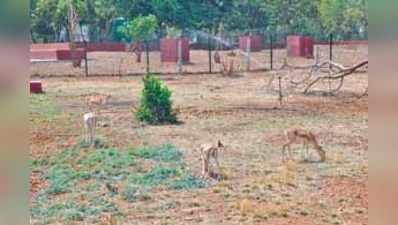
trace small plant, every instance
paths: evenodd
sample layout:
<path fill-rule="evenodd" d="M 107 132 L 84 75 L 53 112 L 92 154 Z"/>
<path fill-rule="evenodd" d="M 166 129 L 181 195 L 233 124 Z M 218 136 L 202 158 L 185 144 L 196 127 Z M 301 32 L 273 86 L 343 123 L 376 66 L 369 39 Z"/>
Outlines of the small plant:
<path fill-rule="evenodd" d="M 142 92 L 141 103 L 139 108 L 135 115 L 139 121 L 146 122 L 150 124 L 177 123 L 176 115 L 172 114 L 172 102 L 170 99 L 171 95 L 171 91 L 157 78 L 151 74 L 147 74 L 143 80 L 144 84 L 144 88 Z"/>

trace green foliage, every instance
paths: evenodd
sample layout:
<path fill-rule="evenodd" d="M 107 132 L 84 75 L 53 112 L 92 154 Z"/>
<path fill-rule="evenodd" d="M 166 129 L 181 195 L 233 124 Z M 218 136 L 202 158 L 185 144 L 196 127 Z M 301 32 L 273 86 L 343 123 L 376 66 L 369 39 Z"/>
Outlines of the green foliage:
<path fill-rule="evenodd" d="M 123 189 L 122 196 L 122 198 L 128 202 L 131 203 L 136 201 L 137 199 L 137 195 L 138 195 L 140 190 L 140 186 L 139 186 L 135 184 L 128 184 L 124 191 Z"/>
<path fill-rule="evenodd" d="M 153 39 L 157 29 L 158 29 L 158 21 L 155 15 L 149 15 L 147 16 L 141 16 L 137 17 L 133 20 L 125 23 L 124 26 L 119 27 L 118 32 L 123 36 L 125 41 L 128 41 L 132 39 L 139 42 L 148 41 L 152 40 Z"/>
<path fill-rule="evenodd" d="M 67 165 L 55 165 L 49 169 L 49 171 L 46 177 L 47 180 L 49 184 L 47 191 L 50 194 L 59 194 L 68 192 L 72 191 L 72 188 L 74 184 L 74 180 L 77 176 L 77 175 L 76 171 L 69 166 Z"/>
<path fill-rule="evenodd" d="M 85 221 L 93 223 L 99 222 L 99 217 L 101 214 L 106 212 L 115 215 L 122 215 L 116 205 L 108 200 L 102 197 L 90 197 L 91 204 L 83 203 L 79 203 L 79 199 L 73 199 L 62 202 L 56 201 L 54 202 L 49 199 L 48 196 L 41 194 L 36 200 L 32 202 L 31 208 L 31 212 L 34 216 L 33 219 L 39 220 L 40 224 L 59 223 L 64 223 L 68 224 L 73 221 L 80 222 Z"/>
<path fill-rule="evenodd" d="M 50 96 L 46 94 L 40 94 L 38 95 L 30 95 L 29 98 L 29 111 L 32 116 L 33 120 L 37 119 L 41 121 L 45 121 L 50 122 L 55 120 L 59 115 L 62 111 L 60 107 L 56 104 L 54 102 L 51 96 Z"/>
<path fill-rule="evenodd" d="M 148 159 L 153 159 L 157 161 L 170 162 L 176 162 L 181 160 L 182 158 L 182 153 L 172 145 L 170 144 L 166 144 L 159 147 L 143 147 L 138 149 L 134 151 L 132 151 L 132 154 L 138 157 Z"/>
<path fill-rule="evenodd" d="M 361 32 L 361 29 L 366 30 L 368 25 L 367 18 L 367 0 L 348 0 L 350 1 L 342 0 L 320 0 L 318 7 L 319 15 L 323 25 L 328 33 L 333 33 L 336 37 L 343 38 L 348 38 L 357 35 Z"/>
<path fill-rule="evenodd" d="M 131 180 L 134 183 L 145 186 L 146 187 L 150 187 L 159 186 L 157 185 L 163 184 L 169 179 L 173 177 L 177 174 L 177 169 L 175 168 L 168 168 L 160 166 L 156 166 L 149 172 L 142 176 L 136 177 L 132 177 Z"/>
<path fill-rule="evenodd" d="M 168 186 L 173 189 L 178 189 L 176 190 L 185 189 L 185 190 L 194 189 L 203 188 L 207 186 L 207 183 L 203 180 L 199 178 L 195 177 L 190 174 L 186 174 L 180 178 L 169 183 Z"/>
<path fill-rule="evenodd" d="M 109 147 L 104 140 L 100 138 L 96 138 L 94 141 L 94 148 L 97 149 L 102 149 L 107 148 Z M 79 139 L 78 146 L 81 148 L 89 148 L 91 144 L 87 142 L 85 141 L 87 140 L 82 139 L 80 141 Z"/>
<path fill-rule="evenodd" d="M 139 121 L 146 122 L 151 124 L 177 123 L 176 115 L 172 114 L 172 109 L 171 92 L 159 79 L 152 75 L 148 73 L 143 80 L 144 84 L 144 88 L 142 92 L 140 106 L 138 110 L 135 115 Z"/>
<path fill-rule="evenodd" d="M 160 186 L 173 189 L 189 189 L 205 187 L 206 182 L 194 177 L 184 164 L 182 154 L 175 146 L 168 144 L 156 147 L 145 147 L 134 150 L 120 150 L 110 147 L 94 149 L 81 148 L 80 143 L 73 147 L 59 152 L 46 159 L 30 161 L 30 167 L 44 174 L 43 178 L 48 185 L 38 193 L 38 197 L 32 200 L 31 214 L 33 219 L 41 224 L 45 224 L 57 222 L 67 224 L 73 222 L 85 222 L 93 224 L 98 221 L 102 213 L 106 212 L 115 215 L 122 215 L 114 201 L 119 198 L 128 202 L 145 201 L 151 198 L 151 191 Z M 154 166 L 142 171 L 139 166 L 142 161 L 152 161 Z M 63 201 L 60 201 L 59 194 L 62 194 Z M 107 190 L 106 194 L 102 190 Z"/>
<path fill-rule="evenodd" d="M 124 151 L 120 151 L 112 148 L 110 149 L 99 149 L 91 152 L 87 155 L 80 159 L 78 162 L 83 168 L 91 172 L 95 178 L 104 180 L 111 179 L 121 179 L 120 176 L 129 174 L 129 168 L 135 165 L 135 161 L 134 157 L 131 153 Z"/>
<path fill-rule="evenodd" d="M 355 38 L 368 30 L 367 10 L 368 0 L 265 0 L 233 0 L 229 1 L 211 0 L 196 1 L 174 0 L 116 0 L 36 0 L 31 5 L 30 15 L 33 39 L 39 41 L 54 41 L 63 27 L 67 26 L 67 6 L 70 1 L 79 13 L 81 23 L 90 25 L 90 32 L 100 33 L 101 37 L 99 41 L 104 39 L 109 32 L 110 24 L 116 18 L 122 18 L 128 21 L 124 27 L 120 29 L 126 42 L 132 39 L 139 41 L 147 41 L 152 39 L 157 28 L 161 24 L 161 32 L 166 31 L 166 26 L 206 30 L 215 30 L 220 23 L 225 24 L 226 32 L 242 33 L 257 29 L 267 31 L 306 34 L 319 38 L 325 38 L 327 33 L 332 32 L 345 38 Z"/>
<path fill-rule="evenodd" d="M 176 27 L 171 26 L 167 26 L 166 30 L 167 34 L 167 37 L 170 38 L 175 38 L 173 39 L 180 38 L 182 35 L 182 30 Z"/>

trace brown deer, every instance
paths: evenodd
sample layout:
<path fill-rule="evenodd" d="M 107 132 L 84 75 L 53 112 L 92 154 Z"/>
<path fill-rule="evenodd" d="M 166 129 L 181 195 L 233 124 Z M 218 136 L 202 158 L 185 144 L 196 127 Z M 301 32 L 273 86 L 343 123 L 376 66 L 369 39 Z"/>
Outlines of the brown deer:
<path fill-rule="evenodd" d="M 320 157 L 322 163 L 326 160 L 326 153 L 323 149 L 319 144 L 315 135 L 310 131 L 303 129 L 297 128 L 296 128 L 289 130 L 285 131 L 285 135 L 287 139 L 287 142 L 283 145 L 282 152 L 282 161 L 285 161 L 286 157 L 286 151 L 288 151 L 289 157 L 290 159 L 291 157 L 291 145 L 294 144 L 303 144 L 303 145 L 305 149 L 305 154 L 306 158 L 308 155 L 308 151 L 309 145 L 313 145 L 312 146 L 317 152 Z"/>
<path fill-rule="evenodd" d="M 108 100 L 110 99 L 111 95 L 98 94 L 96 95 L 92 95 L 87 97 L 86 99 L 86 103 L 90 111 L 96 111 L 98 112 L 100 107 L 106 104 L 107 104 Z"/>
<path fill-rule="evenodd" d="M 224 145 L 219 140 L 217 144 L 218 145 L 204 144 L 199 147 L 201 160 L 202 164 L 202 176 L 205 177 L 212 177 L 212 173 L 209 168 L 210 159 L 213 158 L 216 164 L 218 171 L 220 171 L 220 166 L 218 158 L 218 155 L 219 151 L 224 149 Z"/>

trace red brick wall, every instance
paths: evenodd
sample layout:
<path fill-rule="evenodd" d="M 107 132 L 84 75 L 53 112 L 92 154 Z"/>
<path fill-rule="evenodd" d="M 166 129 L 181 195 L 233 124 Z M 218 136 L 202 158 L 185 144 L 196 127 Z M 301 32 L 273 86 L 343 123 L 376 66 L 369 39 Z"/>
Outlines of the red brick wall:
<path fill-rule="evenodd" d="M 31 44 L 30 46 L 30 50 L 50 50 L 65 49 L 69 49 L 69 43 L 47 43 L 43 44 Z"/>
<path fill-rule="evenodd" d="M 313 49 L 314 42 L 312 38 L 310 37 L 305 37 L 293 35 L 287 37 L 287 46 L 288 56 L 293 57 L 301 57 L 312 58 L 314 57 L 313 53 L 314 47 Z"/>
<path fill-rule="evenodd" d="M 310 37 L 303 37 L 303 51 L 302 56 L 306 58 L 314 58 L 314 42 L 312 38 Z"/>
<path fill-rule="evenodd" d="M 41 60 L 72 60 L 72 55 L 70 49 L 69 43 L 48 43 L 44 44 L 30 44 L 30 59 Z M 124 44 L 116 43 L 87 43 L 87 52 L 100 51 L 125 51 L 126 49 Z M 84 59 L 85 52 L 84 49 L 84 43 L 77 43 L 77 47 L 80 49 L 76 49 L 74 56 L 77 59 Z"/>
<path fill-rule="evenodd" d="M 240 37 L 239 42 L 240 50 L 242 51 L 246 51 L 247 49 L 247 42 L 250 37 L 251 43 L 251 51 L 253 52 L 257 52 L 262 50 L 263 49 L 263 45 L 261 36 L 257 35 L 253 36 L 244 36 Z"/>
<path fill-rule="evenodd" d="M 42 83 L 39 81 L 30 81 L 30 93 L 43 93 L 42 87 Z"/>
<path fill-rule="evenodd" d="M 73 55 L 71 50 L 57 50 L 56 52 L 58 61 L 59 60 L 69 60 L 76 59 L 80 60 L 84 59 L 85 55 L 85 50 L 83 49 L 77 49 L 73 51 Z"/>
<path fill-rule="evenodd" d="M 302 42 L 302 38 L 299 36 L 288 36 L 287 39 L 287 48 L 288 56 L 291 57 L 301 57 L 303 51 L 303 47 L 301 43 Z"/>
<path fill-rule="evenodd" d="M 177 62 L 178 60 L 178 39 L 171 39 L 165 38 L 160 40 L 161 61 L 164 62 Z M 190 60 L 190 52 L 189 39 L 185 38 L 182 38 L 182 57 L 184 62 L 189 62 Z"/>
<path fill-rule="evenodd" d="M 57 60 L 57 51 L 53 49 L 48 49 L 50 50 L 43 49 L 45 50 L 30 50 L 30 59 L 41 60 Z"/>
<path fill-rule="evenodd" d="M 121 52 L 126 51 L 126 47 L 124 44 L 118 43 L 87 43 L 87 51 L 89 52 L 100 51 Z M 78 43 L 78 47 L 82 48 L 86 47 L 84 43 Z"/>

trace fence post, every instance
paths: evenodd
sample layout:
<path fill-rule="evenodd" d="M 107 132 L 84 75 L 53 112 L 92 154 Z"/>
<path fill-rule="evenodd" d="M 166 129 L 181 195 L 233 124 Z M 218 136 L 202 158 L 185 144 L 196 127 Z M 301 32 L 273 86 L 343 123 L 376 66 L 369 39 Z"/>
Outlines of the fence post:
<path fill-rule="evenodd" d="M 281 108 L 282 106 L 283 102 L 283 98 L 282 83 L 282 78 L 279 74 L 278 76 L 279 90 L 279 102 Z"/>
<path fill-rule="evenodd" d="M 87 53 L 88 51 L 87 48 L 88 50 L 87 46 L 87 42 L 85 42 L 84 56 L 85 64 L 85 76 L 88 77 L 89 75 L 88 64 L 88 60 Z"/>
<path fill-rule="evenodd" d="M 246 41 L 246 70 L 249 71 L 250 71 L 251 57 L 251 35 L 249 36 L 248 37 Z"/>
<path fill-rule="evenodd" d="M 270 70 L 273 70 L 273 36 L 271 32 L 270 35 Z"/>
<path fill-rule="evenodd" d="M 333 34 L 330 34 L 329 41 L 329 61 L 330 59 L 329 68 L 329 80 L 328 78 L 329 82 L 328 81 L 329 85 L 329 94 L 331 94 L 331 89 L 332 89 L 331 85 L 332 87 L 330 76 L 331 78 L 332 69 L 332 65 L 331 63 L 333 59 Z"/>
<path fill-rule="evenodd" d="M 149 57 L 150 59 L 149 54 L 149 46 L 147 40 L 145 43 L 146 59 L 146 72 L 149 73 L 150 73 L 150 64 Z"/>
<path fill-rule="evenodd" d="M 182 41 L 181 37 L 178 41 L 177 46 L 178 60 L 177 64 L 177 68 L 178 74 L 182 74 L 182 66 L 183 62 L 182 53 Z"/>
<path fill-rule="evenodd" d="M 212 53 L 211 44 L 210 35 L 208 38 L 208 50 L 209 66 L 209 73 L 212 73 Z"/>
<path fill-rule="evenodd" d="M 333 34 L 330 34 L 329 41 L 329 54 L 330 52 L 329 56 L 329 60 L 332 61 L 333 59 Z"/>

